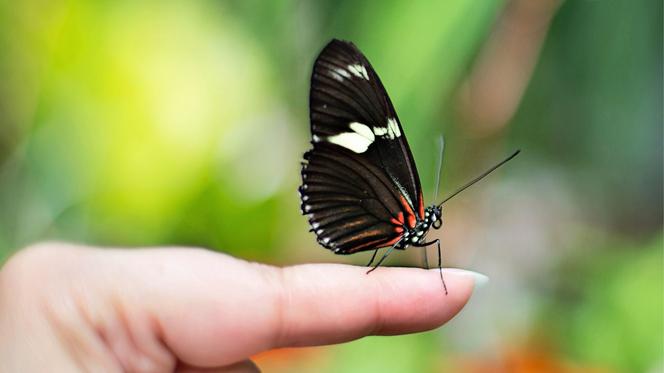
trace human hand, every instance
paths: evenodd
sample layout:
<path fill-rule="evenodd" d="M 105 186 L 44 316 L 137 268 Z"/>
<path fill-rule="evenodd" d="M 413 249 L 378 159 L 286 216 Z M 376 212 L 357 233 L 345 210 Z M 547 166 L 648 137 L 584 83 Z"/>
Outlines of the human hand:
<path fill-rule="evenodd" d="M 444 324 L 460 311 L 471 295 L 475 278 L 470 271 L 444 270 L 449 295 L 443 292 L 437 269 L 428 271 L 415 268 L 382 268 L 366 276 L 364 267 L 330 264 L 312 264 L 281 268 L 243 261 L 226 255 L 198 249 L 180 248 L 160 248 L 132 250 L 91 248 L 60 243 L 45 243 L 21 251 L 9 260 L 0 271 L 0 372 L 86 371 L 121 372 L 255 372 L 259 370 L 248 358 L 259 352 L 279 347 L 323 345 L 349 341 L 369 335 L 395 335 L 429 330 Z"/>

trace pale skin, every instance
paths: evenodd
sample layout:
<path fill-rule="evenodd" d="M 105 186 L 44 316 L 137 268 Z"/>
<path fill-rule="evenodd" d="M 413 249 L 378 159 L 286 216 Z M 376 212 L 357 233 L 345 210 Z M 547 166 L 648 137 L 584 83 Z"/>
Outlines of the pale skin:
<path fill-rule="evenodd" d="M 186 248 L 103 249 L 60 243 L 44 243 L 19 251 L 0 270 L 0 371 L 15 372 L 259 372 L 249 357 L 262 351 L 282 347 L 323 345 L 346 342 L 370 335 L 395 335 L 431 330 L 444 324 L 460 311 L 472 294 L 475 277 L 464 271 L 444 270 L 448 293 L 444 294 L 437 269 L 425 270 L 414 268 L 380 268 L 367 276 L 365 267 L 330 264 L 310 264 L 281 268 L 249 262 L 206 250 Z"/>

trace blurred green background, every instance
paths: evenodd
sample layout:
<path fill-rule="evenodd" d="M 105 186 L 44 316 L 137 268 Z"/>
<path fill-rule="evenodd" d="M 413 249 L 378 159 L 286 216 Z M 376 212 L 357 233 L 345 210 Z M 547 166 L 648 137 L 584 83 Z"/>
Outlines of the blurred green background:
<path fill-rule="evenodd" d="M 353 40 L 372 62 L 391 95 L 416 158 L 427 200 L 432 193 L 437 148 L 433 139 L 444 133 L 446 142 L 442 190 L 448 192 L 518 147 L 524 152 L 508 166 L 446 205 L 444 229 L 431 234 L 442 239 L 446 265 L 473 269 L 490 275 L 490 285 L 477 291 L 465 311 L 441 330 L 402 337 L 374 337 L 339 346 L 274 351 L 256 357 L 268 372 L 658 372 L 664 369 L 662 307 L 662 2 L 653 0 L 557 1 L 348 1 L 29 1 L 0 3 L 0 263 L 16 250 L 39 240 L 56 239 L 99 245 L 196 245 L 278 265 L 312 262 L 366 263 L 369 255 L 335 256 L 318 246 L 298 208 L 299 160 L 308 146 L 308 83 L 313 59 L 331 37 Z M 419 265 L 420 252 L 392 254 L 388 265 Z"/>

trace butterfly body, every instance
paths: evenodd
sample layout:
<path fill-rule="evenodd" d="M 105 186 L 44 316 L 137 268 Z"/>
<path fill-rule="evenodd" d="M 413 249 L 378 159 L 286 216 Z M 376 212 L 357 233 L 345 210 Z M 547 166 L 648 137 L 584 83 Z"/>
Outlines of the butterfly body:
<path fill-rule="evenodd" d="M 417 246 L 422 245 L 427 234 L 431 227 L 437 229 L 442 226 L 441 208 L 435 205 L 433 205 L 426 208 L 423 219 L 417 219 L 415 225 L 412 229 L 406 224 L 401 225 L 403 234 L 400 240 L 396 242 L 394 248 L 404 250 L 410 246 Z"/>

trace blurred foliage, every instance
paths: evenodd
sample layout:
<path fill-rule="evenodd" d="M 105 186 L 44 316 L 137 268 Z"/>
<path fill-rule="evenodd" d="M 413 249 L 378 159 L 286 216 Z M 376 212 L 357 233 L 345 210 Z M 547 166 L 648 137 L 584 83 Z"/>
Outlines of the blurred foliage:
<path fill-rule="evenodd" d="M 662 299 L 664 292 L 662 264 L 664 260 L 662 253 L 663 241 L 660 237 L 642 247 L 618 246 L 593 250 L 594 256 L 574 255 L 562 267 L 559 283 L 549 300 L 542 305 L 542 325 L 547 325 L 549 335 L 556 335 L 563 350 L 579 360 L 616 367 L 623 371 L 649 371 L 654 361 L 661 361 L 664 344 L 661 332 L 664 328 L 662 317 L 664 310 Z"/>
<path fill-rule="evenodd" d="M 662 172 L 661 168 L 662 152 L 662 3 L 654 1 L 614 1 L 603 3 L 589 1 L 565 2 L 554 21 L 553 30 L 544 48 L 539 66 L 514 122 L 514 135 L 520 143 L 527 142 L 539 156 L 559 162 L 574 178 L 575 191 L 586 203 L 590 217 L 602 220 L 614 230 L 635 234 L 651 232 L 661 228 L 661 209 L 653 207 L 662 205 Z"/>
<path fill-rule="evenodd" d="M 494 285 L 478 292 L 464 314 L 440 333 L 366 339 L 339 346 L 267 355 L 261 362 L 280 371 L 479 371 L 510 367 L 517 355 L 522 372 L 542 361 L 553 370 L 652 371 L 662 366 L 662 2 L 652 0 L 566 1 L 557 9 L 530 82 L 512 119 L 499 131 L 484 136 L 459 117 L 459 92 L 507 8 L 521 1 L 298 1 L 137 1 L 31 0 L 0 3 L 0 200 L 0 262 L 16 250 L 38 240 L 61 239 L 100 245 L 199 245 L 247 258 L 281 264 L 315 261 L 365 261 L 364 257 L 340 258 L 318 248 L 298 207 L 299 161 L 309 142 L 307 96 L 311 65 L 320 48 L 332 37 L 353 40 L 369 57 L 391 95 L 415 156 L 427 199 L 432 188 L 436 155 L 435 138 L 445 133 L 444 191 L 452 188 L 514 148 L 525 150 L 517 161 L 474 191 L 476 198 L 459 199 L 447 207 L 443 237 L 447 262 L 489 271 Z M 398 256 L 390 264 L 411 264 L 407 256 Z M 482 305 L 482 319 L 472 319 L 474 309 Z M 508 25 L 508 32 L 530 34 Z"/>

